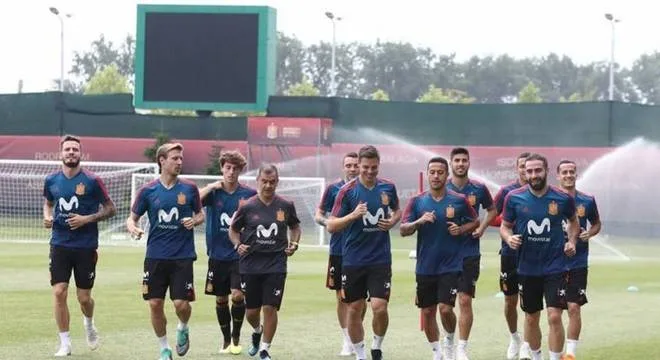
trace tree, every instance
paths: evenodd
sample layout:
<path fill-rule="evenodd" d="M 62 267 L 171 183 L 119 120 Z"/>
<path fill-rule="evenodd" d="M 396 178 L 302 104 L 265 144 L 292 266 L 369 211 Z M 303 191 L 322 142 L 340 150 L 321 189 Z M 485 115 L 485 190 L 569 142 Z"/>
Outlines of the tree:
<path fill-rule="evenodd" d="M 276 94 L 284 94 L 285 90 L 297 83 L 303 81 L 303 66 L 306 50 L 301 41 L 295 36 L 288 36 L 278 31 L 277 56 L 277 67 Z"/>
<path fill-rule="evenodd" d="M 78 83 L 87 83 L 98 72 L 104 68 L 112 64 L 116 65 L 118 72 L 128 79 L 128 83 L 133 85 L 134 81 L 134 72 L 135 40 L 131 35 L 127 35 L 124 40 L 118 47 L 111 41 L 106 40 L 104 34 L 100 34 L 99 38 L 91 43 L 91 48 L 83 52 L 74 52 L 73 63 L 70 73 L 79 79 Z"/>
<path fill-rule="evenodd" d="M 473 103 L 476 99 L 468 96 L 465 92 L 453 89 L 449 89 L 445 90 L 444 89 L 435 87 L 435 85 L 431 84 L 426 92 L 420 96 L 417 100 L 417 102 L 432 103 Z"/>
<path fill-rule="evenodd" d="M 84 95 L 103 94 L 130 93 L 131 91 L 128 84 L 128 79 L 120 73 L 116 65 L 114 64 L 110 64 L 94 75 L 84 87 Z"/>
<path fill-rule="evenodd" d="M 205 169 L 206 175 L 221 175 L 220 156 L 224 147 L 218 144 L 214 144 L 211 151 L 208 155 L 209 157 L 209 161 Z"/>
<path fill-rule="evenodd" d="M 290 86 L 285 92 L 285 96 L 319 96 L 320 92 L 318 88 L 317 88 L 305 77 L 302 82 L 297 83 Z"/>
<path fill-rule="evenodd" d="M 378 89 L 370 95 L 370 99 L 372 100 L 379 101 L 390 101 L 389 96 L 386 92 L 381 89 Z"/>
<path fill-rule="evenodd" d="M 630 77 L 632 81 L 640 91 L 645 102 L 652 104 L 660 104 L 660 52 L 655 51 L 654 53 L 641 55 L 638 59 L 634 61 L 633 65 L 630 71 Z"/>
<path fill-rule="evenodd" d="M 144 155 L 149 161 L 153 162 L 157 162 L 157 149 L 162 145 L 169 142 L 171 140 L 168 134 L 163 132 L 158 132 L 154 134 L 155 142 L 152 146 L 148 147 L 144 150 Z"/>
<path fill-rule="evenodd" d="M 530 81 L 526 86 L 522 88 L 518 94 L 517 103 L 539 103 L 543 101 L 540 95 L 540 90 L 534 83 Z"/>

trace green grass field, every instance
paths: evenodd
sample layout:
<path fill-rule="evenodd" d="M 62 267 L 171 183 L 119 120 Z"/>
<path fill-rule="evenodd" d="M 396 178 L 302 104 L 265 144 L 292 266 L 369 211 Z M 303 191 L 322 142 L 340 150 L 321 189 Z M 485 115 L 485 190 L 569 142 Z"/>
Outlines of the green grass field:
<path fill-rule="evenodd" d="M 626 242 L 625 251 L 633 257 L 632 261 L 592 261 L 588 294 L 590 302 L 583 310 L 583 333 L 578 355 L 580 360 L 595 359 L 660 359 L 660 306 L 660 247 Z M 157 357 L 158 345 L 150 325 L 147 305 L 142 301 L 140 289 L 144 248 L 106 246 L 101 248 L 94 294 L 96 302 L 96 323 L 102 338 L 102 346 L 98 351 L 90 352 L 85 345 L 81 315 L 73 294 L 69 298 L 72 320 L 73 359 L 153 359 Z M 38 359 L 51 358 L 58 344 L 57 332 L 52 313 L 52 298 L 48 281 L 48 244 L 0 243 L 0 321 L 4 328 L 0 341 L 0 359 Z M 328 255 L 324 248 L 304 247 L 289 261 L 289 274 L 280 315 L 280 325 L 273 343 L 271 354 L 275 359 L 339 359 L 340 333 L 335 320 L 334 295 L 324 288 L 324 273 Z M 413 303 L 414 293 L 414 261 L 409 259 L 407 249 L 413 249 L 414 240 L 395 238 L 393 242 L 394 253 L 393 274 L 393 293 L 390 304 L 390 326 L 383 347 L 386 358 L 399 360 L 432 358 L 430 349 L 418 324 L 419 314 Z M 471 359 L 503 359 L 509 338 L 502 314 L 503 299 L 497 298 L 499 261 L 496 254 L 498 243 L 491 232 L 483 241 L 482 272 L 474 305 L 475 321 L 470 343 Z M 246 354 L 236 356 L 216 354 L 220 334 L 215 315 L 213 298 L 202 294 L 207 261 L 200 241 L 195 272 L 198 300 L 194 303 L 191 324 L 191 350 L 185 357 L 191 359 L 247 358 Z M 168 303 L 170 344 L 174 344 L 175 315 Z M 547 355 L 547 325 L 542 322 L 544 351 Z M 366 315 L 367 343 L 371 343 L 370 315 Z M 243 329 L 243 343 L 247 344 L 250 330 L 246 323 Z M 640 292 L 627 292 L 629 285 L 636 285 Z"/>

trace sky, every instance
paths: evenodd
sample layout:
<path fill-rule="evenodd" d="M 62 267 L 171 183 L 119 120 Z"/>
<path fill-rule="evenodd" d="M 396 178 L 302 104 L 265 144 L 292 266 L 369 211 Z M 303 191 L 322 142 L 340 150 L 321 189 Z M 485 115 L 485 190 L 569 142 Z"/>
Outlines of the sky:
<path fill-rule="evenodd" d="M 635 0 L 498 0 L 468 0 L 458 1 L 436 0 L 391 0 L 387 6 L 383 0 L 270 0 L 254 1 L 242 0 L 224 1 L 78 0 L 3 0 L 0 5 L 0 93 L 17 93 L 19 80 L 23 80 L 23 92 L 39 92 L 53 89 L 53 80 L 60 77 L 60 21 L 48 9 L 53 6 L 72 17 L 64 19 L 64 50 L 65 74 L 70 69 L 74 51 L 82 52 L 90 48 L 90 43 L 104 33 L 108 40 L 119 42 L 128 34 L 135 34 L 137 4 L 266 5 L 277 9 L 277 31 L 295 35 L 306 44 L 330 41 L 332 37 L 332 24 L 323 13 L 331 11 L 343 19 L 337 23 L 337 42 L 402 41 L 431 48 L 437 53 L 455 53 L 460 61 L 475 55 L 499 55 L 505 53 L 513 57 L 543 56 L 551 52 L 569 56 L 578 63 L 609 60 L 611 45 L 611 25 L 603 15 L 609 12 L 621 20 L 616 26 L 615 58 L 617 62 L 629 67 L 641 54 L 660 50 L 660 23 L 657 19 L 660 2 Z"/>

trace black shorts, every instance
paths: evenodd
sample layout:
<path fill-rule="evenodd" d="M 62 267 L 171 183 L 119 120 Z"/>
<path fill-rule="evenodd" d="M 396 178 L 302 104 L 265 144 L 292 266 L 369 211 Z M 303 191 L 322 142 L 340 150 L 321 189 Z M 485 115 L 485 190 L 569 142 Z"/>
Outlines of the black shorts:
<path fill-rule="evenodd" d="M 526 276 L 520 275 L 520 305 L 522 310 L 526 313 L 531 314 L 543 310 L 543 301 L 545 297 L 546 307 L 551 307 L 563 309 L 567 309 L 566 297 L 567 277 L 567 273 L 561 273 L 557 274 L 540 276 Z"/>
<path fill-rule="evenodd" d="M 265 306 L 272 306 L 279 310 L 281 305 L 284 292 L 287 274 L 285 273 L 269 273 L 267 274 L 241 274 L 241 289 L 245 295 L 246 309 L 256 309 Z"/>
<path fill-rule="evenodd" d="M 71 277 L 71 273 L 73 272 L 76 285 L 78 289 L 92 289 L 96 278 L 96 266 L 98 258 L 96 249 L 73 248 L 51 245 L 50 249 L 49 258 L 50 285 L 52 286 L 58 283 L 69 283 Z"/>
<path fill-rule="evenodd" d="M 208 259 L 208 269 L 205 286 L 205 294 L 219 296 L 228 296 L 231 292 L 232 289 L 240 290 L 241 277 L 240 277 L 238 260 L 228 261 L 223 261 L 212 259 Z"/>
<path fill-rule="evenodd" d="M 416 275 L 416 297 L 415 302 L 418 308 L 424 308 L 442 303 L 454 307 L 458 290 L 458 287 L 460 274 L 459 272 L 436 275 Z"/>
<path fill-rule="evenodd" d="M 350 303 L 361 299 L 376 298 L 380 298 L 388 301 L 391 293 L 391 278 L 392 276 L 391 265 L 386 265 L 365 266 L 353 267 L 342 267 L 342 287 L 341 292 L 342 300 L 346 303 Z"/>
<path fill-rule="evenodd" d="M 330 255 L 329 257 L 327 270 L 326 283 L 326 288 L 337 291 L 341 290 L 342 278 L 342 256 Z"/>
<path fill-rule="evenodd" d="M 180 300 L 195 301 L 195 297 L 193 267 L 194 260 L 190 259 L 172 260 L 150 259 L 144 259 L 144 271 L 142 283 L 142 294 L 144 300 L 155 299 L 164 299 L 169 287 L 170 300 Z"/>
<path fill-rule="evenodd" d="M 519 291 L 519 276 L 517 272 L 518 261 L 517 257 L 513 256 L 501 256 L 500 281 L 500 290 L 507 296 L 517 295 Z"/>
<path fill-rule="evenodd" d="M 566 301 L 569 303 L 575 303 L 581 306 L 588 302 L 586 292 L 587 286 L 588 268 L 577 268 L 569 271 L 568 274 L 567 286 L 566 295 Z"/>
<path fill-rule="evenodd" d="M 464 293 L 474 298 L 476 294 L 476 285 L 479 278 L 480 272 L 480 256 L 473 256 L 464 258 L 463 263 L 463 269 L 459 276 L 458 283 L 458 293 Z"/>

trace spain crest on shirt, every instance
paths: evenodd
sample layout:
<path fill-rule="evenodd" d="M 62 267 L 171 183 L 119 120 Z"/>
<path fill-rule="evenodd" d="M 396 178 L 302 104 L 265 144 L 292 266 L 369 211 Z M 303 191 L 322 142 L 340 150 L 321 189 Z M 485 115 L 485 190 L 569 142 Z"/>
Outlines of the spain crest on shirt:
<path fill-rule="evenodd" d="M 285 214 L 283 210 L 282 209 L 278 209 L 276 213 L 276 220 L 279 222 L 284 222 L 285 220 Z"/>
<path fill-rule="evenodd" d="M 177 204 L 180 205 L 185 205 L 186 203 L 186 197 L 184 193 L 182 192 L 180 192 L 177 196 Z"/>
<path fill-rule="evenodd" d="M 468 201 L 470 205 L 471 206 L 475 206 L 477 201 L 477 199 L 475 194 L 471 194 L 469 195 L 468 196 Z"/>
<path fill-rule="evenodd" d="M 558 205 L 555 201 L 551 201 L 548 206 L 548 211 L 549 215 L 557 215 L 558 213 Z"/>
<path fill-rule="evenodd" d="M 381 192 L 381 201 L 382 205 L 387 206 L 390 204 L 390 200 L 389 195 L 385 192 Z"/>
<path fill-rule="evenodd" d="M 81 182 L 77 185 L 76 185 L 75 191 L 76 195 L 81 196 L 85 194 L 85 184 Z"/>
<path fill-rule="evenodd" d="M 448 219 L 450 219 L 454 218 L 455 214 L 455 209 L 452 207 L 454 206 L 449 205 L 446 209 L 446 213 L 445 217 Z"/>
<path fill-rule="evenodd" d="M 586 213 L 586 209 L 584 205 L 581 204 L 577 206 L 577 213 L 578 217 L 585 217 Z"/>

